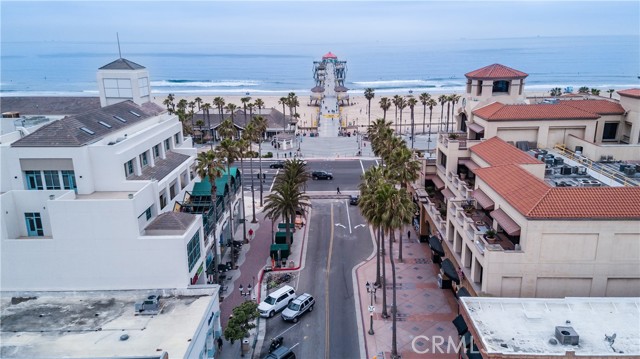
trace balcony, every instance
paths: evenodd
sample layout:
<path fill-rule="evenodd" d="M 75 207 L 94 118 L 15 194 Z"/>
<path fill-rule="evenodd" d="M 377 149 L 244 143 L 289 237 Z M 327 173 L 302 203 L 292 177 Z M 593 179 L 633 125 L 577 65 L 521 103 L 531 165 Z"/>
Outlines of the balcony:
<path fill-rule="evenodd" d="M 466 132 L 451 132 L 447 133 L 440 133 L 438 137 L 438 142 L 448 149 L 456 150 L 460 150 L 467 149 L 467 136 Z"/>

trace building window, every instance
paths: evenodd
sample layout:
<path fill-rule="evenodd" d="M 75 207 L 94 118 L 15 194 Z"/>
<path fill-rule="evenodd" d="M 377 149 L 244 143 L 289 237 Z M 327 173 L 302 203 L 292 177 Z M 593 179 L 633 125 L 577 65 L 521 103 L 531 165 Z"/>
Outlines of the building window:
<path fill-rule="evenodd" d="M 152 216 L 152 206 L 151 206 L 145 210 L 138 218 L 142 217 L 144 216 L 146 221 L 150 220 Z"/>
<path fill-rule="evenodd" d="M 191 271 L 200 258 L 200 249 L 199 232 L 196 232 L 192 239 L 188 243 L 187 249 L 188 255 L 188 259 L 189 271 Z"/>
<path fill-rule="evenodd" d="M 59 174 L 59 172 L 54 170 L 45 170 L 44 172 L 43 170 L 45 180 L 46 188 L 46 189 L 51 190 L 57 190 L 61 189 Z"/>
<path fill-rule="evenodd" d="M 134 174 L 134 161 L 132 158 L 131 160 L 127 162 L 124 165 L 126 178 Z"/>
<path fill-rule="evenodd" d="M 603 130 L 603 141 L 607 141 L 616 140 L 617 136 L 618 123 L 614 122 L 610 122 L 612 123 L 605 123 Z"/>
<path fill-rule="evenodd" d="M 142 77 L 144 78 L 139 78 L 138 81 L 139 93 L 141 97 L 148 96 L 149 94 L 148 78 L 146 77 Z"/>
<path fill-rule="evenodd" d="M 29 237 L 38 236 L 44 236 L 44 234 L 41 217 L 40 213 L 25 213 L 25 218 L 27 230 L 27 234 Z"/>
<path fill-rule="evenodd" d="M 165 139 L 164 144 L 165 151 L 169 151 L 171 148 L 171 142 L 170 138 L 166 138 L 168 139 Z"/>
<path fill-rule="evenodd" d="M 493 93 L 504 93 L 509 92 L 509 81 L 501 80 L 497 81 L 493 81 Z"/>
<path fill-rule="evenodd" d="M 177 132 L 174 136 L 174 141 L 176 145 L 179 144 L 180 144 L 180 134 L 178 133 Z"/>
<path fill-rule="evenodd" d="M 156 158 L 160 157 L 160 145 L 158 144 L 153 147 L 153 152 L 154 158 Z"/>
<path fill-rule="evenodd" d="M 170 192 L 170 198 L 173 199 L 174 199 L 177 194 L 178 190 L 177 180 L 171 183 L 169 188 Z"/>
<path fill-rule="evenodd" d="M 133 97 L 132 90 L 131 80 L 127 79 L 105 78 L 103 81 L 105 92 L 106 97 L 127 98 Z"/>
<path fill-rule="evenodd" d="M 142 167 L 146 167 L 148 164 L 148 156 L 146 151 L 140 155 L 140 159 L 141 165 Z"/>
<path fill-rule="evenodd" d="M 64 189 L 72 189 L 76 191 L 77 191 L 77 185 L 76 183 L 74 171 L 70 170 L 65 170 L 61 171 L 63 181 L 63 185 Z"/>
<path fill-rule="evenodd" d="M 160 208 L 163 209 L 167 204 L 167 200 L 166 191 L 162 192 L 159 197 L 160 203 Z"/>
<path fill-rule="evenodd" d="M 25 171 L 26 181 L 28 190 L 42 190 L 44 189 L 41 175 L 40 171 Z"/>

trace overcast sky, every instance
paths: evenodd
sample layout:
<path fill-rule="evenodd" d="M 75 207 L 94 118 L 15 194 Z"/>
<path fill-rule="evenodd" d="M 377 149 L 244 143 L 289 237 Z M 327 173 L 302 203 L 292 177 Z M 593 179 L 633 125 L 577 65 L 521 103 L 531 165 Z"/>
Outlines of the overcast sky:
<path fill-rule="evenodd" d="M 117 31 L 122 42 L 183 42 L 228 43 L 312 43 L 427 42 L 432 39 L 484 38 L 581 35 L 640 35 L 640 3 L 636 0 L 618 2 L 604 1 L 475 1 L 471 2 L 453 1 L 372 2 L 368 1 L 341 2 L 337 1 L 260 1 L 254 2 L 186 1 L 80 1 L 74 2 L 52 1 L 11 1 L 1 0 L 1 42 L 26 41 L 88 41 L 92 42 L 113 41 Z"/>

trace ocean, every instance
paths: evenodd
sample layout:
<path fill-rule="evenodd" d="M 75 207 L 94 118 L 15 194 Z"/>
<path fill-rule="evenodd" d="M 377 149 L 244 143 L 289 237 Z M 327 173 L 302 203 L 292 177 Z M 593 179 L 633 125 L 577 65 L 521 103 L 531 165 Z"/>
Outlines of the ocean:
<path fill-rule="evenodd" d="M 575 91 L 582 86 L 604 90 L 640 87 L 640 36 L 585 36 L 581 37 L 546 37 L 491 39 L 426 40 L 422 42 L 375 43 L 305 44 L 243 44 L 181 43 L 121 43 L 122 56 L 146 67 L 150 73 L 152 93 L 161 95 L 171 93 L 178 95 L 198 94 L 203 95 L 277 95 L 290 92 L 306 95 L 314 85 L 312 74 L 313 61 L 317 61 L 330 50 L 347 63 L 346 85 L 353 94 L 362 93 L 364 88 L 371 87 L 378 93 L 402 94 L 410 91 L 436 93 L 463 92 L 465 87 L 465 73 L 497 62 L 527 73 L 526 85 L 527 91 L 545 91 L 555 87 L 573 87 Z M 0 96 L 41 96 L 45 95 L 82 96 L 97 96 L 96 72 L 98 68 L 118 58 L 117 43 L 57 42 L 1 42 Z"/>

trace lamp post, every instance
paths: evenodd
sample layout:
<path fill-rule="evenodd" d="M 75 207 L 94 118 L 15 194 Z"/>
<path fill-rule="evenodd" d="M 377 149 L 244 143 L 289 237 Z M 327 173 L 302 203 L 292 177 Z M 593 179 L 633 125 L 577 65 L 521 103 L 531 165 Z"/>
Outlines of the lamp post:
<path fill-rule="evenodd" d="M 240 295 L 244 297 L 245 297 L 245 301 L 247 300 L 246 297 L 250 296 L 252 291 L 252 285 L 250 284 L 248 285 L 247 286 L 247 291 L 245 292 L 243 287 L 241 284 L 239 287 Z"/>
<path fill-rule="evenodd" d="M 374 299 L 377 288 L 373 285 L 367 281 L 366 283 L 366 287 L 367 291 L 370 295 L 370 305 L 368 309 L 369 309 L 370 317 L 370 328 L 368 332 L 369 336 L 375 334 L 373 327 L 373 314 L 375 310 L 375 308 L 373 304 Z"/>

